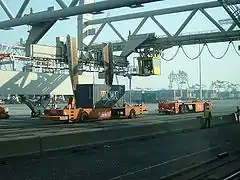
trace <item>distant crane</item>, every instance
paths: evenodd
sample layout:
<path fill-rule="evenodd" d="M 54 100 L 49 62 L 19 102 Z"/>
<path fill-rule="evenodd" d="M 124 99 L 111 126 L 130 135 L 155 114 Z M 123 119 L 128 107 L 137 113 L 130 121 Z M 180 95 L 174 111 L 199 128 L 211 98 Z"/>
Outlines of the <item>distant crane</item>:
<path fill-rule="evenodd" d="M 189 87 L 190 94 L 190 97 L 193 97 L 193 93 L 199 92 L 200 86 L 200 84 L 196 84 Z M 201 87 L 202 85 L 202 89 L 205 89 L 206 87 L 207 86 L 202 84 Z M 207 95 L 204 96 L 207 97 Z"/>
<path fill-rule="evenodd" d="M 183 97 L 183 91 L 181 90 L 186 89 L 187 91 L 187 96 L 189 96 L 188 89 L 189 91 L 188 75 L 187 73 L 181 70 L 179 70 L 178 73 L 176 73 L 172 71 L 169 75 L 168 77 L 169 81 L 169 89 L 173 89 L 173 85 L 175 84 L 177 85 L 177 89 L 180 90 L 180 96 Z M 185 89 L 184 87 L 185 85 Z"/>
<path fill-rule="evenodd" d="M 223 94 L 224 92 L 225 94 L 225 99 L 227 94 L 227 98 L 235 99 L 238 98 L 238 93 L 240 85 L 238 84 L 231 83 L 227 81 L 223 81 L 217 80 L 218 81 L 213 81 L 210 87 L 210 90 L 212 90 L 212 96 L 213 94 L 214 98 L 219 99 L 224 99 Z"/>

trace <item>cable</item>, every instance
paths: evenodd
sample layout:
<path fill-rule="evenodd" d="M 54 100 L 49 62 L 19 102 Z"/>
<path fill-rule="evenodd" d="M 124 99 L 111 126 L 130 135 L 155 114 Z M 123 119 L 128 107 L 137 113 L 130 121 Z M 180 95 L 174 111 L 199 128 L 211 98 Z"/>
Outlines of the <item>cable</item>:
<path fill-rule="evenodd" d="M 192 58 L 189 56 L 187 54 L 183 47 L 181 45 L 181 48 L 186 57 L 190 59 L 190 60 L 194 60 L 198 58 L 199 58 L 203 51 L 204 47 L 206 44 L 204 44 L 201 49 L 199 53 L 196 57 Z"/>
<path fill-rule="evenodd" d="M 203 51 L 205 46 L 207 46 L 208 51 L 213 58 L 216 59 L 221 59 L 226 56 L 227 52 L 229 51 L 230 45 L 231 43 L 237 55 L 240 56 L 240 54 L 237 49 L 235 45 L 232 41 L 229 41 L 226 51 L 224 52 L 222 56 L 218 57 L 215 56 L 211 51 L 207 43 L 204 44 L 201 49 L 199 53 L 196 57 L 193 57 L 193 58 L 188 55 L 184 49 L 182 45 L 179 46 L 176 52 L 172 58 L 168 59 L 165 59 L 161 54 L 160 56 L 163 60 L 167 61 L 171 61 L 176 57 L 178 53 L 180 48 L 181 48 L 186 57 L 191 60 L 195 60 L 195 59 L 199 58 Z"/>
<path fill-rule="evenodd" d="M 165 59 L 162 55 L 161 53 L 160 56 L 163 60 L 168 61 L 172 61 L 177 55 L 180 49 L 180 46 L 179 46 L 176 52 L 173 57 L 169 59 Z"/>
<path fill-rule="evenodd" d="M 222 56 L 218 57 L 214 56 L 212 52 L 210 50 L 208 45 L 206 44 L 208 50 L 211 56 L 216 59 L 221 59 L 226 55 L 229 50 L 231 42 L 231 40 L 228 44 L 228 46 L 226 50 Z"/>
<path fill-rule="evenodd" d="M 232 41 L 231 43 L 237 55 L 240 56 L 240 54 L 237 49 L 234 43 Z"/>

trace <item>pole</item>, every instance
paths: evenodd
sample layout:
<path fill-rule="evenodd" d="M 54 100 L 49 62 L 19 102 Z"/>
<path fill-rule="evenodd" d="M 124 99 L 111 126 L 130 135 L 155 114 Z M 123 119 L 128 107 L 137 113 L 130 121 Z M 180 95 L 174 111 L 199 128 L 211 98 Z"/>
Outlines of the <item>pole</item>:
<path fill-rule="evenodd" d="M 77 20 L 77 40 L 78 42 L 77 41 L 78 47 L 78 51 L 79 49 L 80 53 L 83 47 L 83 14 L 79 14 L 81 15 L 78 15 Z M 84 0 L 80 0 L 79 2 L 79 6 L 85 5 L 84 4 Z"/>
<path fill-rule="evenodd" d="M 129 102 L 131 105 L 132 101 L 132 76 L 130 75 L 128 75 L 129 81 Z"/>
<path fill-rule="evenodd" d="M 199 55 L 199 82 L 200 88 L 199 86 L 200 96 L 200 100 L 202 100 L 202 61 L 201 63 L 202 59 L 201 61 L 201 55 Z M 199 53 L 201 53 L 201 48 L 199 43 Z"/>

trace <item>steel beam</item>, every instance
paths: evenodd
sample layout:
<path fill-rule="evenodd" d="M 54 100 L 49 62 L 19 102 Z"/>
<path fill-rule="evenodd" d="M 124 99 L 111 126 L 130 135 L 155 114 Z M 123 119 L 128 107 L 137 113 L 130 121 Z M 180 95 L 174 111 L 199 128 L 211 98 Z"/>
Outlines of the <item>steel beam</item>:
<path fill-rule="evenodd" d="M 206 33 L 191 35 L 183 35 L 175 37 L 169 38 L 167 37 L 157 38 L 154 40 L 147 41 L 140 47 L 159 47 L 163 49 L 174 46 L 183 45 L 191 45 L 201 43 L 215 43 L 220 42 L 235 41 L 239 41 L 240 39 L 240 30 L 236 31 L 224 32 L 218 32 Z M 126 44 L 126 42 L 119 42 L 115 43 L 112 43 L 113 49 L 115 51 L 122 51 L 123 48 Z M 87 49 L 98 49 L 102 48 L 102 47 L 101 43 L 100 45 L 93 45 Z"/>
<path fill-rule="evenodd" d="M 161 24 L 154 16 L 149 17 L 156 23 L 154 24 L 158 24 L 157 25 L 168 37 L 172 37 L 172 36 Z"/>
<path fill-rule="evenodd" d="M 205 16 L 206 17 L 218 28 L 221 32 L 225 32 L 224 28 L 221 27 L 223 26 L 221 26 L 208 14 L 204 9 L 200 9 L 200 10 Z"/>
<path fill-rule="evenodd" d="M 91 46 L 94 42 L 103 29 L 105 27 L 106 23 L 102 24 L 94 36 L 90 42 L 88 46 Z"/>
<path fill-rule="evenodd" d="M 33 26 L 31 30 L 30 31 L 29 30 L 30 34 L 27 40 L 27 44 L 34 44 L 38 42 L 45 34 L 55 23 L 57 21 L 52 20 L 54 21 L 52 21 L 41 23 L 34 25 Z"/>
<path fill-rule="evenodd" d="M 185 35 L 176 37 L 171 40 L 168 40 L 170 39 L 166 37 L 162 38 L 159 38 L 150 42 L 149 41 L 149 45 L 156 44 L 158 44 L 162 46 L 170 46 L 183 45 L 187 45 L 207 43 L 228 42 L 226 41 L 236 41 L 240 40 L 240 30 L 236 31 L 228 32 L 217 32 L 200 34 L 192 35 Z M 146 46 L 148 45 L 148 42 L 147 42 L 143 45 Z"/>
<path fill-rule="evenodd" d="M 31 30 L 28 32 L 30 33 L 27 40 L 26 41 L 26 56 L 29 57 L 30 53 L 30 44 L 34 44 L 38 43 L 38 42 L 46 33 L 56 22 L 56 20 L 52 20 L 52 21 L 37 24 L 33 26 L 32 26 Z"/>
<path fill-rule="evenodd" d="M 51 20 L 57 20 L 59 19 L 77 15 L 103 11 L 106 10 L 119 8 L 124 7 L 129 7 L 133 5 L 162 1 L 163 0 L 120 0 L 122 1 L 117 0 L 107 1 L 105 0 L 105 1 L 94 3 L 83 5 L 84 6 L 71 7 L 59 10 L 48 12 L 50 11 L 47 11 L 36 13 L 31 14 L 20 18 L 8 20 L 0 22 L 0 29 L 4 29 L 13 27 L 17 26 L 26 25 L 37 24 L 35 23 L 45 22 Z"/>
<path fill-rule="evenodd" d="M 233 24 L 229 27 L 228 32 L 230 31 L 234 31 L 232 30 L 237 26 L 235 22 L 233 22 Z"/>
<path fill-rule="evenodd" d="M 67 6 L 64 1 L 60 0 L 56 0 L 56 1 L 62 9 L 68 8 L 67 7 Z"/>
<path fill-rule="evenodd" d="M 187 18 L 180 27 L 177 31 L 174 36 L 178 36 L 183 30 L 187 25 L 196 13 L 198 10 L 196 9 L 194 10 L 193 10 Z"/>
<path fill-rule="evenodd" d="M 77 21 L 77 44 L 78 50 L 82 50 L 83 46 L 84 46 L 83 43 L 83 38 L 84 40 L 83 35 L 84 26 L 83 19 L 83 14 L 79 15 L 78 14 Z M 84 0 L 78 0 L 79 2 L 79 6 L 85 5 L 84 4 Z"/>
<path fill-rule="evenodd" d="M 108 23 L 108 24 L 111 28 L 117 35 L 122 41 L 126 41 L 124 38 L 117 30 L 111 23 Z"/>
<path fill-rule="evenodd" d="M 12 13 L 4 1 L 5 0 L 0 0 L 0 5 L 10 19 L 13 19 L 13 14 Z"/>
<path fill-rule="evenodd" d="M 120 21 L 134 19 L 142 18 L 148 16 L 152 16 L 168 14 L 178 13 L 182 12 L 191 11 L 202 8 L 203 9 L 213 8 L 217 7 L 221 7 L 221 6 L 218 1 L 211 1 L 213 2 L 201 3 L 193 4 L 189 5 L 174 7 L 156 10 L 137 13 L 128 14 L 117 16 L 92 20 L 86 22 L 85 25 L 94 25 L 104 23 Z M 231 3 L 234 4 L 240 4 L 240 1 L 238 0 L 232 0 Z"/>
<path fill-rule="evenodd" d="M 136 35 L 142 27 L 146 21 L 147 21 L 148 17 L 144 17 L 140 23 L 135 30 L 132 35 Z"/>
<path fill-rule="evenodd" d="M 79 1 L 80 0 L 72 0 L 72 1 L 69 6 L 69 7 L 73 7 L 76 6 Z"/>
<path fill-rule="evenodd" d="M 18 12 L 16 16 L 16 18 L 18 18 L 22 17 L 23 13 L 25 10 L 30 1 L 31 0 L 24 0 L 24 1 Z"/>

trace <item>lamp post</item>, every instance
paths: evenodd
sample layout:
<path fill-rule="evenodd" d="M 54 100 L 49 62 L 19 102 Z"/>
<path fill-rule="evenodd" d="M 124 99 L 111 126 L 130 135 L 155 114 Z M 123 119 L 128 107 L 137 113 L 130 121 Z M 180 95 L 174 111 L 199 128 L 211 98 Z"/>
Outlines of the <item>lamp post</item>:
<path fill-rule="evenodd" d="M 202 100 L 202 64 L 201 55 L 199 55 L 199 87 L 200 95 L 200 100 Z M 201 53 L 201 48 L 199 43 L 199 54 Z"/>
<path fill-rule="evenodd" d="M 128 74 L 129 84 L 129 102 L 131 105 L 132 101 L 132 75 L 130 74 Z"/>

